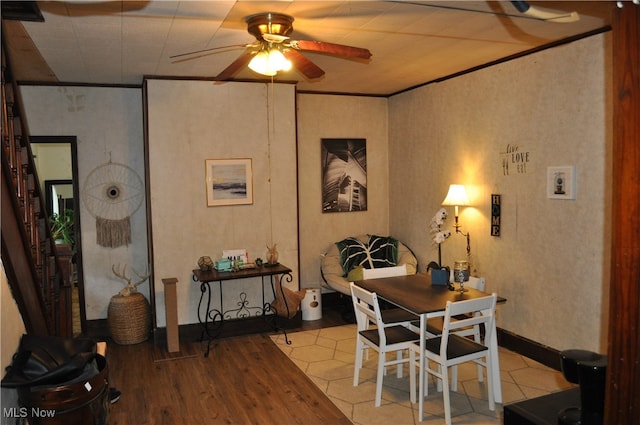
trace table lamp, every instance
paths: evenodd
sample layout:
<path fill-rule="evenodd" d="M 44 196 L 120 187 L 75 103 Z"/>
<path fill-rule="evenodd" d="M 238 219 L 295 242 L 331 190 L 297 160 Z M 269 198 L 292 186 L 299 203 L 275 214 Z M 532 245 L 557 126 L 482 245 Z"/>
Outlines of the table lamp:
<path fill-rule="evenodd" d="M 454 226 L 456 233 L 459 233 L 466 237 L 467 241 L 467 255 L 469 261 L 470 259 L 470 237 L 469 232 L 465 233 L 460 230 L 459 215 L 459 206 L 468 206 L 469 202 L 464 185 L 458 184 L 451 184 L 448 192 L 442 204 L 444 206 L 454 206 L 455 210 L 455 219 Z"/>

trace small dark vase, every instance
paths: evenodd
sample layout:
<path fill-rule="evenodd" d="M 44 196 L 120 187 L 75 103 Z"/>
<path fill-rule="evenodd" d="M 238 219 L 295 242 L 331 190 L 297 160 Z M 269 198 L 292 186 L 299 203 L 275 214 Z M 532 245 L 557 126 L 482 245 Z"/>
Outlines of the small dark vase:
<path fill-rule="evenodd" d="M 439 269 L 433 268 L 431 271 L 431 284 L 438 286 L 446 286 L 449 282 L 450 272 L 448 268 L 443 268 Z"/>

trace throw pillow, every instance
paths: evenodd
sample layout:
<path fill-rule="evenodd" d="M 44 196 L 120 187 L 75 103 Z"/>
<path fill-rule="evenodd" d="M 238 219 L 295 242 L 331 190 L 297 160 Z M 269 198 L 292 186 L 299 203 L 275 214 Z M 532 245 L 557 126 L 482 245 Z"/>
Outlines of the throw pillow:
<path fill-rule="evenodd" d="M 349 272 L 355 267 L 362 266 L 367 269 L 396 266 L 398 259 L 398 241 L 391 237 L 385 237 L 374 235 L 369 235 L 369 240 L 365 243 L 354 237 L 350 237 L 336 243 L 340 256 L 340 261 L 344 272 L 343 276 L 347 277 Z"/>
<path fill-rule="evenodd" d="M 351 271 L 354 267 L 364 265 L 368 258 L 368 252 L 366 244 L 354 237 L 350 237 L 336 243 L 340 256 L 340 261 L 343 271 L 343 276 L 346 277 L 349 271 Z"/>
<path fill-rule="evenodd" d="M 276 299 L 270 304 L 278 316 L 291 319 L 295 316 L 300 306 L 302 300 L 306 294 L 306 290 L 293 291 L 283 286 L 281 292 L 280 285 L 276 283 Z"/>
<path fill-rule="evenodd" d="M 350 282 L 354 282 L 359 281 L 364 279 L 363 274 L 363 270 L 364 270 L 363 266 L 356 266 L 349 272 L 347 276 L 347 280 Z"/>
<path fill-rule="evenodd" d="M 372 266 L 371 268 L 393 267 L 397 265 L 398 259 L 398 241 L 391 237 L 386 237 L 374 235 L 369 235 L 368 249 Z"/>

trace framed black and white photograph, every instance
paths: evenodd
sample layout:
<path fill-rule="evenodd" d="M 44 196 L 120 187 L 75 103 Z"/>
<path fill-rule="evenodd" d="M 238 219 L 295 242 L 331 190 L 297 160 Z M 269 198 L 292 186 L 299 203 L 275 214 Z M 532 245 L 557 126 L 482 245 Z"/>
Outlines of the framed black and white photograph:
<path fill-rule="evenodd" d="M 367 211 L 367 174 L 366 139 L 321 139 L 322 183 L 322 212 L 326 213 L 337 212 Z"/>
<path fill-rule="evenodd" d="M 206 180 L 207 206 L 216 206 L 253 204 L 252 163 L 252 159 L 248 158 L 241 158 L 239 159 L 209 159 L 205 160 L 206 174 Z"/>
<path fill-rule="evenodd" d="M 547 195 L 549 199 L 557 199 L 572 200 L 576 199 L 576 191 L 575 166 L 556 166 L 556 167 L 547 167 Z"/>

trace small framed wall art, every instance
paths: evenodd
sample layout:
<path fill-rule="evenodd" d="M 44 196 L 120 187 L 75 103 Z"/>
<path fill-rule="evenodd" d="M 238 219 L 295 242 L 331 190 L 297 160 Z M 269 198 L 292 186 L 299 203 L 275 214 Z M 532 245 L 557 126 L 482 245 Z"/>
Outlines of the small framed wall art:
<path fill-rule="evenodd" d="M 576 177 L 575 166 L 556 166 L 547 168 L 547 197 L 551 199 L 572 200 L 576 199 Z"/>
<path fill-rule="evenodd" d="M 217 206 L 253 204 L 252 161 L 250 158 L 241 158 L 237 159 L 205 159 L 205 167 L 207 202 L 207 206 Z"/>

